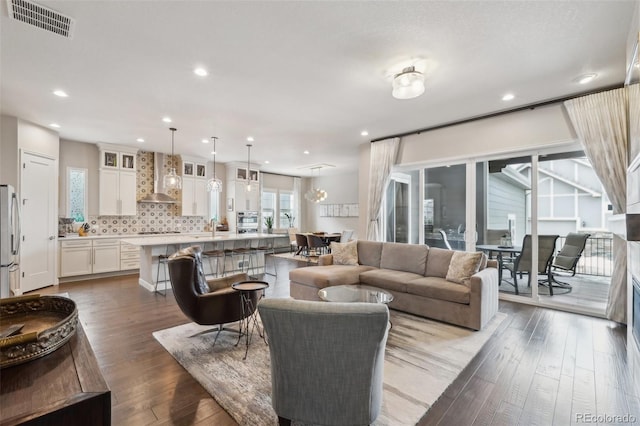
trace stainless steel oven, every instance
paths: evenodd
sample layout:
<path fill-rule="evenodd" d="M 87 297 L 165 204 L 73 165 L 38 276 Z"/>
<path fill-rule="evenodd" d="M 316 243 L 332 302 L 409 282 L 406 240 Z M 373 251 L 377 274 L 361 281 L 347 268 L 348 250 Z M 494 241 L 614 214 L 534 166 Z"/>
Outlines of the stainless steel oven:
<path fill-rule="evenodd" d="M 255 211 L 241 211 L 237 213 L 237 233 L 257 233 L 259 228 L 259 213 Z"/>

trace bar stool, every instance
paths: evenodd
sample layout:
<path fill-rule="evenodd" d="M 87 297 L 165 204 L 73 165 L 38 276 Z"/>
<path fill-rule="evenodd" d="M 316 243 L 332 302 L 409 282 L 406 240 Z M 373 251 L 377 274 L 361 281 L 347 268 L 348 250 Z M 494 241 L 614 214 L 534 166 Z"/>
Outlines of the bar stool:
<path fill-rule="evenodd" d="M 168 270 L 168 260 L 171 255 L 176 252 L 180 249 L 179 245 L 175 244 L 168 244 L 165 248 L 165 253 L 158 256 L 158 262 L 156 275 L 156 279 L 154 283 L 154 293 L 156 293 L 166 297 L 167 287 L 167 282 L 170 281 Z M 161 265 L 163 272 L 164 294 L 158 290 L 158 286 L 160 282 L 160 275 Z"/>
<path fill-rule="evenodd" d="M 210 269 L 211 274 L 215 277 L 219 277 L 220 266 L 219 268 L 220 259 L 224 260 L 223 261 L 223 276 L 224 274 L 224 263 L 225 253 L 223 248 L 223 244 L 216 242 L 208 242 L 204 244 L 204 250 L 202 253 L 203 260 L 207 259 Z M 212 259 L 215 259 L 215 271 L 212 264 L 212 263 Z"/>
<path fill-rule="evenodd" d="M 224 250 L 224 262 L 223 275 L 228 272 L 233 273 L 245 271 L 243 270 L 246 256 L 249 251 L 247 245 L 249 241 L 248 239 L 239 240 L 231 241 L 232 247 L 228 247 L 229 244 L 225 244 Z M 229 259 L 231 263 L 232 267 L 230 271 L 226 271 L 227 259 Z M 236 262 L 238 257 L 242 257 L 242 264 L 240 265 Z"/>
<path fill-rule="evenodd" d="M 267 267 L 267 255 L 275 255 L 274 242 L 274 238 L 265 238 L 263 239 L 257 240 L 258 242 L 255 255 L 256 257 L 256 265 L 257 263 L 257 256 L 259 253 L 263 253 L 264 265 L 264 274 L 273 276 L 277 278 L 277 270 L 275 257 L 271 256 L 273 267 L 273 273 L 268 272 Z"/>

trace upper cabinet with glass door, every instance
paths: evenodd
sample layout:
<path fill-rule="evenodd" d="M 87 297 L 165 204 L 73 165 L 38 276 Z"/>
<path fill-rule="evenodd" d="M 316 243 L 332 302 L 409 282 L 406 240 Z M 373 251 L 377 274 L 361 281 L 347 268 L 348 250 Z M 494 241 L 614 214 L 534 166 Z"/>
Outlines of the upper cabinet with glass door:
<path fill-rule="evenodd" d="M 206 161 L 201 159 L 193 159 L 181 156 L 181 173 L 183 177 L 190 177 L 206 179 L 207 175 L 207 170 Z"/>
<path fill-rule="evenodd" d="M 100 168 L 105 169 L 116 169 L 136 171 L 136 155 L 137 149 L 133 149 L 129 150 L 128 147 L 119 147 L 115 146 L 107 147 L 106 144 L 100 144 Z"/>

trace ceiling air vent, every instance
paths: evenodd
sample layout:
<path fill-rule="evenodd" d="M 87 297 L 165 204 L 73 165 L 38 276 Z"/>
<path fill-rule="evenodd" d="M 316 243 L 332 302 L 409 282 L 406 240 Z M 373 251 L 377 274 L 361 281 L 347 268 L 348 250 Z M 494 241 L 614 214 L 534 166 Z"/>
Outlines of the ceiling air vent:
<path fill-rule="evenodd" d="M 39 28 L 68 38 L 72 38 L 75 21 L 71 18 L 61 14 L 48 8 L 26 0 L 7 0 L 9 16 L 11 18 Z"/>

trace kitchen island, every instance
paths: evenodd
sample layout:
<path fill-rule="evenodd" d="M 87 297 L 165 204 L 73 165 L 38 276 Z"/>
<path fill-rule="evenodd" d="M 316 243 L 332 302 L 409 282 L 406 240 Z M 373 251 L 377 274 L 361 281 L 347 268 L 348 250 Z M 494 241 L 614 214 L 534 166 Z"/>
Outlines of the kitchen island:
<path fill-rule="evenodd" d="M 181 248 L 195 245 L 199 245 L 205 250 L 217 245 L 226 249 L 232 249 L 239 242 L 254 245 L 260 240 L 284 238 L 288 240 L 288 234 L 273 234 L 251 233 L 242 234 L 228 233 L 216 233 L 215 236 L 210 233 L 181 235 L 145 236 L 123 239 L 124 243 L 140 247 L 140 261 L 139 284 L 149 291 L 154 291 L 154 285 L 158 268 L 158 256 L 169 254 Z M 262 267 L 264 260 L 259 257 L 254 267 Z M 227 270 L 234 269 L 238 265 L 231 265 L 227 259 Z M 164 272 L 161 265 L 160 270 L 160 279 L 164 279 Z M 170 288 L 170 284 L 167 280 L 167 288 Z M 164 283 L 159 287 L 164 288 Z"/>

